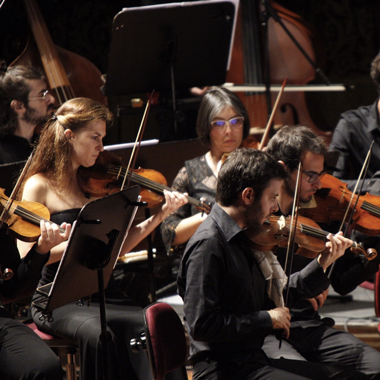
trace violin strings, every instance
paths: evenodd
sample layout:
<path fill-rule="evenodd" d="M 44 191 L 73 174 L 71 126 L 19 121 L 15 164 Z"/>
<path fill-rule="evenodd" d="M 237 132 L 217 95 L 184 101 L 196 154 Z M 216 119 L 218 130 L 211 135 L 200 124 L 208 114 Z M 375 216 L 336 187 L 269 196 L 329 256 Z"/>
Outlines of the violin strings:
<path fill-rule="evenodd" d="M 364 201 L 361 207 L 362 208 L 367 211 L 371 212 L 372 213 L 376 216 L 380 217 L 380 207 L 377 206 L 370 203 L 366 201 Z"/>
<path fill-rule="evenodd" d="M 14 211 L 14 215 L 15 214 L 32 223 L 38 226 L 40 225 L 40 221 L 43 220 L 46 222 L 52 223 L 51 221 L 31 212 L 28 210 L 20 206 L 16 206 Z M 59 227 L 60 232 L 65 232 L 64 228 Z"/>
<path fill-rule="evenodd" d="M 309 226 L 302 224 L 300 224 L 301 228 L 300 226 L 301 231 L 310 236 L 313 236 L 322 239 L 326 238 L 326 237 L 328 234 L 328 232 Z"/>

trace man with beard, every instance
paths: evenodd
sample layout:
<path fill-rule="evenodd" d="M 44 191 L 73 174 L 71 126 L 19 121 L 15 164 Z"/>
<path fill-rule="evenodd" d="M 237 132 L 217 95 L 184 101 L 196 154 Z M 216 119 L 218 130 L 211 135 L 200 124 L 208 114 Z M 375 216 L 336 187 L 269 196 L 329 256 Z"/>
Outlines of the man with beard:
<path fill-rule="evenodd" d="M 3 164 L 27 160 L 32 150 L 32 144 L 36 141 L 37 137 L 34 130 L 38 126 L 43 126 L 53 113 L 55 99 L 48 91 L 44 78 L 40 71 L 33 67 L 19 66 L 14 66 L 7 69 L 0 78 L 0 164 Z"/>
<path fill-rule="evenodd" d="M 321 319 L 317 311 L 322 305 L 327 295 L 326 291 L 314 299 L 302 300 L 290 309 L 292 320 L 290 328 L 290 338 L 284 340 L 279 351 L 277 341 L 267 336 L 263 349 L 270 358 L 284 358 L 325 363 L 339 363 L 367 374 L 372 378 L 380 378 L 380 353 L 346 331 L 337 330 L 332 327 L 335 323 L 331 318 Z M 266 151 L 282 164 L 289 174 L 289 178 L 283 182 L 278 199 L 279 215 L 287 215 L 291 212 L 296 184 L 299 162 L 302 164 L 302 174 L 300 178 L 300 207 L 318 207 L 313 195 L 322 187 L 321 178 L 325 173 L 325 155 L 327 148 L 322 138 L 315 135 L 309 128 L 302 126 L 283 126 L 269 141 Z M 343 257 L 338 259 L 330 276 L 331 284 L 335 291 L 342 295 L 346 294 L 354 290 L 358 285 L 372 277 L 377 272 L 379 264 L 379 258 L 369 261 L 347 250 Z M 292 262 L 292 272 L 300 271 L 308 265 L 312 260 L 300 255 L 294 254 Z M 283 268 L 286 261 L 286 253 L 284 249 L 277 249 L 275 253 Z M 334 226 L 321 226 L 323 230 L 334 231 Z M 286 273 L 290 273 L 288 267 Z"/>
<path fill-rule="evenodd" d="M 277 198 L 287 174 L 282 165 L 265 152 L 245 148 L 234 150 L 219 170 L 216 194 L 216 202 L 211 212 L 188 242 L 179 270 L 178 291 L 184 302 L 185 323 L 190 337 L 190 357 L 193 364 L 193 380 L 298 379 L 361 379 L 367 376 L 356 371 L 304 361 L 268 359 L 261 347 L 266 336 L 275 332 L 283 333 L 284 338 L 289 338 L 290 317 L 288 307 L 276 306 L 268 293 L 269 283 L 267 260 L 262 260 L 264 252 L 255 251 L 251 246 L 252 241 L 247 237 L 246 230 L 254 238 L 270 215 L 278 210 Z M 334 236 L 329 234 L 326 249 L 301 272 L 291 276 L 289 283 L 289 306 L 303 297 L 316 296 L 327 288 L 329 282 L 324 271 L 333 262 L 342 255 L 351 242 L 340 233 Z M 284 273 L 273 281 L 281 282 L 284 278 Z"/>

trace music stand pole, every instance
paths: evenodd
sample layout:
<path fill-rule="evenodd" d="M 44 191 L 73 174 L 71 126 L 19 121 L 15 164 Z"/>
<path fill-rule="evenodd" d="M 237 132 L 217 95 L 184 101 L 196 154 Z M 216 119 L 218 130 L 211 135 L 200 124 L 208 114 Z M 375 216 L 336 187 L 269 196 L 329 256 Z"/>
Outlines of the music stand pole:
<path fill-rule="evenodd" d="M 99 297 L 100 319 L 101 328 L 100 339 L 102 356 L 102 360 L 103 366 L 102 365 L 103 375 L 103 380 L 111 380 L 109 352 L 108 344 L 111 338 L 110 334 L 107 330 L 106 313 L 106 306 L 104 284 L 103 270 L 104 269 L 100 268 L 96 270 L 98 275 Z"/>
<path fill-rule="evenodd" d="M 109 350 L 109 345 L 112 336 L 108 333 L 106 318 L 106 310 L 105 289 L 111 276 L 122 245 L 132 224 L 138 206 L 142 206 L 146 204 L 137 201 L 140 190 L 140 186 L 134 186 L 127 189 L 87 203 L 81 210 L 74 224 L 66 247 L 53 282 L 37 288 L 37 293 L 44 296 L 40 300 L 36 300 L 33 305 L 41 310 L 42 314 L 54 319 L 52 313 L 55 309 L 77 300 L 80 300 L 98 292 L 99 298 L 100 326 L 99 339 L 100 343 L 102 360 L 102 380 L 111 380 L 111 373 Z"/>

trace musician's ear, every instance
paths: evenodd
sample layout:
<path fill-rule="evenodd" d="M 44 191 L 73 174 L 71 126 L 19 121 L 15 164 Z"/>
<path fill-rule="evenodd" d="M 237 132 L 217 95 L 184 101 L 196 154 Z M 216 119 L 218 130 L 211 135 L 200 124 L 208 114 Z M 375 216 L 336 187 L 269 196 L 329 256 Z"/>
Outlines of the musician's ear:
<path fill-rule="evenodd" d="M 253 204 L 253 203 L 255 199 L 255 193 L 253 189 L 254 188 L 249 187 L 247 188 L 245 188 L 242 192 L 242 200 L 244 204 L 248 206 Z"/>
<path fill-rule="evenodd" d="M 282 160 L 278 160 L 278 161 L 284 168 L 287 172 L 289 175 L 290 173 L 289 167 L 282 161 Z"/>
<path fill-rule="evenodd" d="M 24 103 L 22 101 L 18 100 L 12 100 L 10 105 L 14 112 L 18 113 L 24 109 L 25 107 Z"/>
<path fill-rule="evenodd" d="M 73 139 L 73 133 L 71 129 L 66 129 L 64 132 L 65 137 L 70 141 L 74 140 Z"/>

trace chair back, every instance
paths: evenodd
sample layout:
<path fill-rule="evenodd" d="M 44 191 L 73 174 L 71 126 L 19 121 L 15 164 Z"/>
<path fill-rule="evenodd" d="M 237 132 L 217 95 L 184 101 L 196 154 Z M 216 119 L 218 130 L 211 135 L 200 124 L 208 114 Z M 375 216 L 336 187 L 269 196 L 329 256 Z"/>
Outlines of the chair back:
<path fill-rule="evenodd" d="M 184 328 L 180 319 L 177 313 L 169 304 L 159 302 L 147 306 L 144 310 L 144 314 L 145 332 L 148 355 L 152 370 L 154 380 L 162 380 L 166 374 L 180 367 L 185 363 L 188 354 L 187 349 L 187 343 Z"/>
<path fill-rule="evenodd" d="M 380 317 L 380 274 L 378 270 L 375 276 L 374 292 L 375 302 L 375 312 L 377 317 Z"/>

